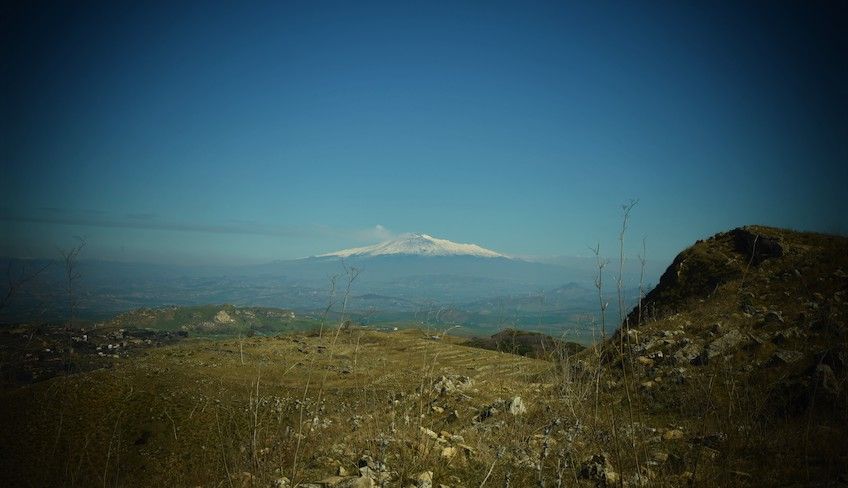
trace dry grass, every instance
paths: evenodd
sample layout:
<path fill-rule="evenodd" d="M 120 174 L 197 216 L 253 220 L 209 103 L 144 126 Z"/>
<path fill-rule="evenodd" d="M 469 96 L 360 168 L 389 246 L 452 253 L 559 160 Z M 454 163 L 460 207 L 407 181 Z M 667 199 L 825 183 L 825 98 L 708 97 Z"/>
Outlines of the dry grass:
<path fill-rule="evenodd" d="M 694 246 L 686 256 L 721 256 L 730 273 L 706 292 L 698 284 L 696 294 L 674 302 L 681 309 L 657 317 L 586 351 L 552 350 L 546 361 L 468 347 L 449 335 L 426 329 L 383 333 L 355 327 L 333 327 L 320 334 L 208 341 L 192 340 L 148 351 L 142 356 L 118 361 L 114 368 L 57 378 L 3 393 L 0 399 L 0 479 L 8 486 L 269 486 L 282 475 L 300 482 L 320 481 L 341 467 L 355 474 L 358 460 L 365 455 L 388 468 L 384 486 L 405 486 L 421 471 L 433 471 L 436 486 L 562 486 L 607 484 L 623 486 L 824 486 L 846 475 L 848 408 L 845 279 L 848 261 L 844 240 L 782 232 L 785 257 L 751 267 L 740 280 L 747 260 L 729 250 L 723 236 Z M 691 343 L 704 351 L 730 331 L 740 332 L 740 342 L 705 361 L 682 362 L 674 355 Z M 470 377 L 472 386 L 442 392 L 433 386 L 442 378 Z M 502 401 L 521 396 L 528 412 L 512 416 Z M 606 473 L 599 477 L 584 460 L 604 455 Z M 774 362 L 776 352 L 799 351 L 800 357 L 787 363 Z M 780 311 L 781 323 L 767 318 Z"/>
<path fill-rule="evenodd" d="M 448 415 L 456 409 L 460 418 L 455 427 L 467 428 L 478 409 L 500 397 L 520 395 L 532 405 L 542 388 L 527 381 L 552 367 L 551 363 L 454 345 L 449 338 L 434 342 L 416 330 L 391 334 L 355 330 L 341 335 L 331 359 L 321 338 L 301 336 L 244 339 L 242 366 L 239 341 L 193 341 L 150 351 L 145 356 L 118 363 L 114 368 L 52 380 L 4 394 L 2 446 L 15 446 L 15 450 L 4 450 L 2 473 L 23 485 L 92 484 L 216 485 L 231 476 L 249 473 L 263 486 L 276 476 L 288 476 L 298 432 L 302 432 L 303 479 L 318 479 L 330 473 L 336 463 L 353 470 L 354 464 L 364 452 L 376 457 L 379 437 L 392 439 L 388 463 L 394 470 L 408 464 L 407 471 L 433 466 L 426 455 L 435 453 L 435 443 L 422 453 L 409 453 L 411 440 L 422 440 L 419 427 L 455 432 Z M 436 378 L 446 374 L 466 375 L 474 379 L 474 390 L 455 397 L 441 396 L 431 387 Z M 320 401 L 317 390 L 303 398 L 303 380 L 311 375 L 316 378 L 328 372 Z M 50 455 L 58 422 L 56 403 L 62 401 L 68 412 L 56 450 Z M 487 451 L 486 444 L 468 436 L 476 451 Z M 301 404 L 304 408 L 303 428 L 298 424 Z M 44 459 L 65 459 L 65 463 L 44 463 Z M 443 413 L 436 413 L 432 407 L 441 405 Z"/>

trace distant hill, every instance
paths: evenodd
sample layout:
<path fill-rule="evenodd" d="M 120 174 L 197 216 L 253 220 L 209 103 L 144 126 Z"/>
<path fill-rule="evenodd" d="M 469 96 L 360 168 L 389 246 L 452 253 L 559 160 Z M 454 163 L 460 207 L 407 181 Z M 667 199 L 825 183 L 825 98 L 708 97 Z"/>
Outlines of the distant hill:
<path fill-rule="evenodd" d="M 536 332 L 531 332 L 508 328 L 486 338 L 474 338 L 465 343 L 469 346 L 543 359 L 559 360 L 576 354 L 584 350 L 585 346 L 558 338 Z"/>
<path fill-rule="evenodd" d="M 240 333 L 249 334 L 298 330 L 313 323 L 298 318 L 293 311 L 273 308 L 253 307 L 237 307 L 232 305 L 172 306 L 157 308 L 145 308 L 137 309 L 120 314 L 106 323 L 110 327 L 131 327 L 170 331 L 177 330 L 202 334 L 231 334 Z"/>
<path fill-rule="evenodd" d="M 347 301 L 347 311 L 374 321 L 401 319 L 414 321 L 424 313 L 454 324 L 461 320 L 473 333 L 488 334 L 506 326 L 536 329 L 556 336 L 561 328 L 589 327 L 586 318 L 596 307 L 597 293 L 593 286 L 597 269 L 592 259 L 573 259 L 565 266 L 516 259 L 476 244 L 461 244 L 423 234 L 410 234 L 375 245 L 338 251 L 314 257 L 246 266 L 174 266 L 82 260 L 78 264 L 79 279 L 75 286 L 75 316 L 82 319 L 103 320 L 119 313 L 140 308 L 160 308 L 166 306 L 199 306 L 211 303 L 229 303 L 239 307 L 264 307 L 289 309 L 301 313 L 318 313 L 343 295 L 348 272 L 355 268 L 358 273 Z M 35 320 L 66 320 L 68 312 L 63 266 L 57 262 L 6 259 L 0 261 L 4 267 L 19 270 L 51 265 L 25 288 L 17 289 L 9 305 L 0 309 L 0 324 Z M 628 305 L 639 294 L 631 288 L 638 280 L 638 263 L 631 261 L 625 265 L 626 298 Z M 451 309 L 451 314 L 432 314 L 440 309 Z M 592 335 L 587 333 L 580 340 L 585 343 Z M 613 279 L 606 279 L 606 285 L 612 287 Z M 330 289 L 335 278 L 335 291 Z"/>

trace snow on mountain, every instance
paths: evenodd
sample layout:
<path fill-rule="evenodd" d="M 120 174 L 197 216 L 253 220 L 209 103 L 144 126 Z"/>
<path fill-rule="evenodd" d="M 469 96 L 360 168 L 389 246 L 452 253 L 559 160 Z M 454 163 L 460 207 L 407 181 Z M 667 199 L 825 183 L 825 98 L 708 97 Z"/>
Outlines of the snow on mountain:
<path fill-rule="evenodd" d="M 457 243 L 444 239 L 435 238 L 426 234 L 411 233 L 402 235 L 395 239 L 369 246 L 347 249 L 320 255 L 316 257 L 366 257 L 388 255 L 451 256 L 472 256 L 490 258 L 495 258 L 499 257 L 506 258 L 507 256 L 474 244 Z"/>

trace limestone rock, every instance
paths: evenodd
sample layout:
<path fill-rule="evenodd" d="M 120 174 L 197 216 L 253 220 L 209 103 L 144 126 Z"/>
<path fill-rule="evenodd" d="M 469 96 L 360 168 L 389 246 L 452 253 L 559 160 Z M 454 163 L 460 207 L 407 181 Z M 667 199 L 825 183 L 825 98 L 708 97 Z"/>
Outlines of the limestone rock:
<path fill-rule="evenodd" d="M 689 342 L 674 354 L 675 363 L 684 364 L 701 365 L 705 363 L 706 356 L 703 353 L 704 351 L 702 347 L 696 343 Z"/>
<path fill-rule="evenodd" d="M 520 396 L 515 396 L 510 402 L 508 407 L 508 411 L 513 415 L 518 415 L 526 413 L 527 409 L 525 405 Z"/>
<path fill-rule="evenodd" d="M 608 460 L 608 456 L 604 454 L 596 454 L 584 460 L 581 464 L 578 476 L 581 479 L 591 480 L 596 482 L 600 486 L 605 486 L 612 485 L 618 482 L 619 477 Z"/>
<path fill-rule="evenodd" d="M 654 365 L 654 361 L 652 359 L 645 356 L 638 356 L 636 359 L 639 364 L 647 368 L 649 368 L 653 366 Z"/>
<path fill-rule="evenodd" d="M 416 488 L 432 488 L 433 472 L 431 471 L 426 471 L 419 473 L 416 477 Z"/>
<path fill-rule="evenodd" d="M 369 477 L 360 477 L 350 476 L 346 477 L 338 476 L 332 476 L 322 480 L 317 483 L 321 486 L 328 488 L 373 488 L 375 485 L 373 479 Z"/>
<path fill-rule="evenodd" d="M 803 353 L 793 350 L 778 349 L 773 355 L 772 362 L 776 364 L 790 364 L 798 361 L 803 357 Z"/>
<path fill-rule="evenodd" d="M 744 336 L 736 329 L 732 329 L 725 334 L 711 343 L 707 349 L 707 356 L 711 359 L 717 356 L 722 355 L 737 349 L 743 340 Z"/>
<path fill-rule="evenodd" d="M 684 432 L 678 429 L 673 429 L 667 431 L 662 434 L 662 439 L 665 441 L 671 441 L 682 440 L 684 437 Z"/>
<path fill-rule="evenodd" d="M 434 440 L 438 439 L 439 436 L 433 431 L 432 430 L 422 426 L 420 428 L 421 433 L 425 435 L 425 436 Z"/>
<path fill-rule="evenodd" d="M 468 389 L 473 385 L 473 380 L 467 376 L 459 375 L 443 375 L 436 380 L 433 384 L 433 388 L 441 394 L 448 394 Z"/>

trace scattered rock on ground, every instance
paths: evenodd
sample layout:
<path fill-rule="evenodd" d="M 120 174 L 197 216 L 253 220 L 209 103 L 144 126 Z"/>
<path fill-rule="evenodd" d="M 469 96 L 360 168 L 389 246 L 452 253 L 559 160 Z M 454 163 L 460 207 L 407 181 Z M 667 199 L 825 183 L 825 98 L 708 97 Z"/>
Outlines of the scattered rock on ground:
<path fill-rule="evenodd" d="M 686 364 L 699 365 L 704 364 L 703 349 L 699 344 L 693 343 L 690 342 L 683 347 L 674 354 L 675 361 L 679 364 Z"/>
<path fill-rule="evenodd" d="M 778 349 L 773 356 L 773 363 L 779 363 L 790 364 L 798 361 L 803 357 L 803 353 L 793 350 Z"/>
<path fill-rule="evenodd" d="M 419 473 L 416 477 L 416 488 L 432 488 L 433 472 L 431 471 L 426 471 Z"/>
<path fill-rule="evenodd" d="M 433 388 L 441 394 L 447 394 L 468 389 L 473 385 L 473 380 L 467 376 L 461 375 L 443 375 L 436 380 L 433 385 Z"/>
<path fill-rule="evenodd" d="M 527 412 L 527 409 L 520 396 L 515 396 L 510 402 L 508 407 L 508 411 L 513 415 L 519 415 Z"/>
<path fill-rule="evenodd" d="M 579 478 L 595 481 L 600 486 L 611 485 L 617 483 L 619 477 L 608 460 L 608 456 L 604 454 L 596 454 L 584 460 L 580 467 Z"/>
<path fill-rule="evenodd" d="M 711 359 L 717 356 L 725 354 L 737 348 L 743 339 L 743 335 L 736 329 L 731 329 L 731 330 L 711 343 L 707 349 L 707 356 Z"/>
<path fill-rule="evenodd" d="M 684 437 L 684 432 L 678 429 L 672 429 L 667 431 L 662 434 L 662 439 L 665 441 L 671 441 L 682 440 Z"/>

